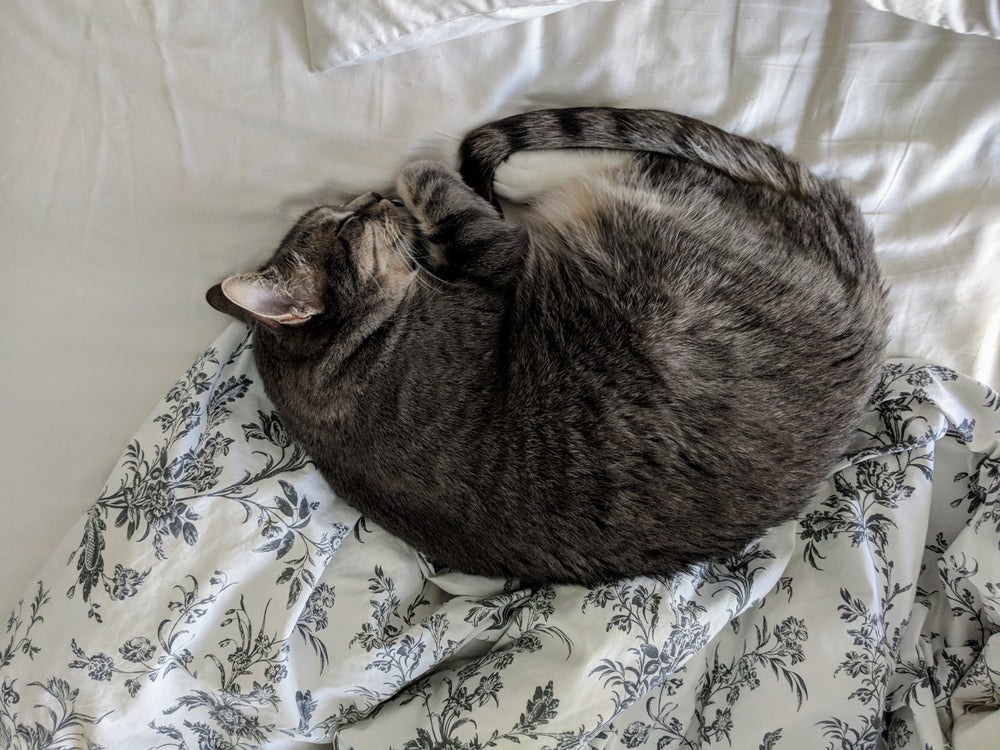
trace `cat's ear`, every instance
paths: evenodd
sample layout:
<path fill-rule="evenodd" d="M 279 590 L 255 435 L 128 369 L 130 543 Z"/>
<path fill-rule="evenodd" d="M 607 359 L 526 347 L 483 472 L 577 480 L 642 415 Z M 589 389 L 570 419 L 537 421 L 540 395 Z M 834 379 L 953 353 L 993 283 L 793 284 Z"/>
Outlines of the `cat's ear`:
<path fill-rule="evenodd" d="M 232 276 L 208 291 L 207 299 L 212 306 L 245 322 L 251 317 L 273 328 L 302 325 L 324 311 L 316 298 L 302 289 L 298 292 L 289 289 L 288 285 L 265 273 L 251 273 Z"/>
<path fill-rule="evenodd" d="M 205 296 L 207 301 L 211 307 L 223 313 L 234 317 L 243 322 L 248 324 L 252 322 L 252 316 L 244 309 L 236 305 L 226 297 L 222 290 L 222 283 L 213 285 L 207 292 Z"/>

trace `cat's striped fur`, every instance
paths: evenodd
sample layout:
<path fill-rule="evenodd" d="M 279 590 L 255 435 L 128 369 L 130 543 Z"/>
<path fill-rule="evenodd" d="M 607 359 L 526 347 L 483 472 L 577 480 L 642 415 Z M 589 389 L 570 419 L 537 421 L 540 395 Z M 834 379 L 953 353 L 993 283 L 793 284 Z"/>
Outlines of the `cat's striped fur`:
<path fill-rule="evenodd" d="M 253 349 L 265 386 L 291 434 L 307 448 L 330 483 L 349 503 L 441 564 L 474 573 L 540 581 L 590 583 L 636 574 L 670 575 L 700 562 L 733 554 L 765 530 L 795 516 L 847 443 L 872 386 L 885 346 L 886 310 L 870 233 L 850 196 L 779 151 L 689 118 L 662 112 L 587 108 L 526 113 L 479 128 L 463 141 L 461 175 L 429 161 L 406 166 L 397 182 L 405 212 L 374 195 L 342 209 L 318 209 L 303 218 L 264 268 L 228 280 L 209 295 L 216 305 L 257 325 Z M 531 198 L 517 225 L 505 220 L 493 203 L 493 174 L 503 161 L 520 150 L 583 147 L 632 150 L 635 154 Z M 429 247 L 433 273 L 410 260 Z"/>

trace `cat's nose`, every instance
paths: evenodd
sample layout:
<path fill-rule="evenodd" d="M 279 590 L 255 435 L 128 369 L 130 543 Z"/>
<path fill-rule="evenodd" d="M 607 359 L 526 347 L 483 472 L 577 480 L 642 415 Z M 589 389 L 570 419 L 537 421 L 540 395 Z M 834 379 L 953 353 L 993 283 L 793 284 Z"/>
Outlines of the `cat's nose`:
<path fill-rule="evenodd" d="M 383 199 L 378 193 L 371 191 L 354 200 L 345 207 L 348 210 L 357 212 L 374 205 Z"/>
<path fill-rule="evenodd" d="M 339 222 L 351 214 L 331 206 L 320 206 L 308 212 L 300 222 L 300 226 L 305 229 L 310 229 L 324 225 Z"/>

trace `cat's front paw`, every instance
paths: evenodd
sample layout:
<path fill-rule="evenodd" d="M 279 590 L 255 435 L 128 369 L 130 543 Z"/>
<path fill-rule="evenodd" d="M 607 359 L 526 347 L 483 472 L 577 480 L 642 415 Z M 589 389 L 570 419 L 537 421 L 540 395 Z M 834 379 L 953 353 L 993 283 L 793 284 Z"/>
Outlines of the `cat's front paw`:
<path fill-rule="evenodd" d="M 419 208 L 422 202 L 421 196 L 430 193 L 434 186 L 444 181 L 460 180 L 457 174 L 439 162 L 428 160 L 417 160 L 406 164 L 400 172 L 397 181 L 397 191 L 401 199 L 411 210 Z"/>
<path fill-rule="evenodd" d="M 425 237 L 433 236 L 438 225 L 448 217 L 467 208 L 478 199 L 476 195 L 465 185 L 459 174 L 439 162 L 419 159 L 404 166 L 399 175 L 397 182 L 397 191 L 401 200 L 409 210 Z"/>

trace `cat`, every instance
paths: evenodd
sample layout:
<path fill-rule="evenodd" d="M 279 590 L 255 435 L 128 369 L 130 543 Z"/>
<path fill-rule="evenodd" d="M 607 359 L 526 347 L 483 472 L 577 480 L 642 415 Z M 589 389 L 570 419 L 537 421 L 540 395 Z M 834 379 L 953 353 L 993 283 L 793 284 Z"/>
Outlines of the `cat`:
<path fill-rule="evenodd" d="M 476 129 L 462 141 L 460 174 L 431 160 L 408 163 L 398 176 L 396 201 L 371 192 L 342 207 L 322 206 L 302 215 L 270 260 L 256 271 L 227 278 L 207 294 L 212 305 L 253 325 L 253 352 L 264 386 L 288 431 L 308 451 L 333 489 L 361 512 L 444 568 L 529 582 L 596 584 L 636 575 L 666 577 L 738 553 L 769 528 L 794 518 L 850 441 L 883 360 L 887 325 L 885 290 L 874 256 L 872 235 L 850 195 L 777 149 L 682 115 L 652 110 L 578 108 L 527 112 Z M 518 151 L 567 148 L 613 149 L 618 158 L 529 199 L 516 223 L 505 219 L 493 180 L 497 168 Z"/>

